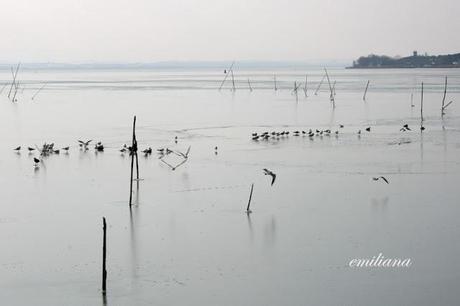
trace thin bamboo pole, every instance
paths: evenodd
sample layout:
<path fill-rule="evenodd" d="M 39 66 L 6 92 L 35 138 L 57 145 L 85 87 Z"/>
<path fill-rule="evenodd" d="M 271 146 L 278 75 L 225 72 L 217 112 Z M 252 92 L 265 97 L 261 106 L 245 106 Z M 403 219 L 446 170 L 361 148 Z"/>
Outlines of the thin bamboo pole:
<path fill-rule="evenodd" d="M 333 105 L 333 108 L 335 108 L 335 98 L 334 98 L 332 86 L 330 80 L 329 75 L 326 68 L 324 68 L 328 82 L 329 87 L 330 91 L 330 99 Z"/>
<path fill-rule="evenodd" d="M 107 228 L 106 224 L 106 220 L 104 216 L 103 219 L 103 250 L 102 269 L 102 292 L 104 296 L 106 293 L 106 282 L 107 278 L 106 259 L 107 252 L 106 245 L 106 230 Z"/>
<path fill-rule="evenodd" d="M 317 95 L 318 92 L 323 83 L 325 78 L 326 78 L 326 74 L 325 76 L 324 74 L 318 86 L 315 91 L 314 95 Z"/>
<path fill-rule="evenodd" d="M 367 82 L 363 96 L 363 101 L 366 101 L 366 97 L 370 81 L 369 79 Z"/>
<path fill-rule="evenodd" d="M 447 91 L 447 75 L 445 78 L 445 83 L 443 97 L 442 102 L 441 113 L 441 117 L 443 117 L 445 113 L 444 114 L 445 106 L 445 102 Z"/>
<path fill-rule="evenodd" d="M 423 110 L 424 94 L 424 84 L 422 81 L 421 86 L 421 109 L 420 107 L 421 113 L 421 122 L 425 121 L 424 120 L 423 114 Z"/>
<path fill-rule="evenodd" d="M 250 193 L 247 207 L 246 212 L 250 212 L 250 206 L 252 198 L 253 191 L 254 185 L 254 183 L 252 183 L 250 191 Z"/>
<path fill-rule="evenodd" d="M 136 116 L 134 116 L 133 125 L 132 145 L 131 148 L 131 163 L 130 182 L 130 191 L 129 204 L 131 207 L 132 203 L 132 196 L 133 190 L 132 192 L 133 182 L 134 160 L 136 154 L 136 161 L 137 159 L 137 142 L 135 134 Z M 138 173 L 138 169 L 137 167 L 137 171 Z"/>

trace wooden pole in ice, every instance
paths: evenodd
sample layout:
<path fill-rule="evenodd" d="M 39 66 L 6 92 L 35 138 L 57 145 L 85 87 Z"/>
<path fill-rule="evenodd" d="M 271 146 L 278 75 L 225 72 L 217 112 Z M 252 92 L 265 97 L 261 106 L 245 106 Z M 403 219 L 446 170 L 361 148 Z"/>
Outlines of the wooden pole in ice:
<path fill-rule="evenodd" d="M 233 91 L 237 90 L 236 89 L 235 86 L 235 82 L 234 78 L 233 69 L 229 72 L 231 72 L 232 83 Z"/>
<path fill-rule="evenodd" d="M 423 114 L 423 110 L 424 94 L 424 84 L 422 81 L 421 86 L 421 122 L 425 121 L 424 120 Z"/>
<path fill-rule="evenodd" d="M 106 225 L 106 220 L 104 216 L 103 219 L 103 251 L 102 270 L 102 292 L 104 296 L 106 293 L 106 282 L 107 278 L 106 261 L 106 257 L 107 253 L 106 248 L 106 230 L 107 226 Z"/>
<path fill-rule="evenodd" d="M 441 113 L 441 117 L 443 117 L 445 113 L 444 112 L 445 106 L 445 102 L 447 90 L 447 75 L 445 78 L 445 83 L 443 97 L 442 102 Z"/>
<path fill-rule="evenodd" d="M 335 100 L 332 87 L 328 73 L 326 68 L 324 68 L 325 72 L 327 78 L 330 91 L 330 99 L 333 105 L 333 108 L 335 108 Z"/>
<path fill-rule="evenodd" d="M 20 63 L 18 63 L 18 65 L 16 69 L 16 72 L 14 73 L 13 74 L 13 81 L 10 88 L 8 95 L 8 97 L 9 99 L 12 91 L 13 86 L 15 86 L 16 79 L 17 75 L 20 65 Z M 11 71 L 13 72 L 13 70 Z"/>
<path fill-rule="evenodd" d="M 229 69 L 227 70 L 225 70 L 225 76 L 219 88 L 219 90 L 221 90 L 229 74 L 229 73 L 232 69 L 234 64 L 234 61 L 233 61 Z"/>
<path fill-rule="evenodd" d="M 366 101 L 366 97 L 368 89 L 368 88 L 370 81 L 371 80 L 368 80 L 366 85 L 363 97 L 363 101 Z"/>
<path fill-rule="evenodd" d="M 325 78 L 326 78 L 326 75 L 324 75 L 321 80 L 318 86 L 315 91 L 314 95 L 317 95 L 318 92 L 323 83 Z"/>
<path fill-rule="evenodd" d="M 139 171 L 138 167 L 137 148 L 137 142 L 135 133 L 136 117 L 137 116 L 134 116 L 133 125 L 132 143 L 131 150 L 131 163 L 130 182 L 130 192 L 129 203 L 130 207 L 132 204 L 132 192 L 134 164 L 134 160 L 136 157 L 137 177 L 137 181 L 139 181 Z"/>
<path fill-rule="evenodd" d="M 250 210 L 250 206 L 252 198 L 254 184 L 253 182 L 251 186 L 250 193 L 248 203 L 246 211 L 247 213 L 251 212 Z"/>
<path fill-rule="evenodd" d="M 304 93 L 306 98 L 308 97 L 307 92 L 307 87 L 308 77 L 309 76 L 305 75 L 305 80 L 304 89 Z"/>

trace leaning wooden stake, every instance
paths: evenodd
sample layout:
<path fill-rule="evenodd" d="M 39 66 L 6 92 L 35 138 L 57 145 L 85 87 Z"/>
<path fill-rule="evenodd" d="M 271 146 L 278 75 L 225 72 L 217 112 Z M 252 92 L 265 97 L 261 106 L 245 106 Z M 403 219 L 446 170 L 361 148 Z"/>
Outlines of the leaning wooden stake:
<path fill-rule="evenodd" d="M 276 74 L 274 74 L 274 90 L 277 91 L 278 87 L 277 89 L 277 85 Z"/>
<path fill-rule="evenodd" d="M 250 210 L 250 206 L 252 198 L 253 191 L 254 185 L 254 184 L 253 182 L 251 186 L 250 193 L 248 203 L 246 211 L 247 213 L 251 212 Z"/>
<path fill-rule="evenodd" d="M 324 68 L 327 80 L 328 80 L 328 83 L 330 91 L 330 99 L 333 105 L 333 108 L 335 108 L 335 101 L 333 89 L 331 84 L 329 76 L 326 68 Z"/>
<path fill-rule="evenodd" d="M 234 69 L 230 70 L 231 74 L 232 82 L 232 86 L 234 92 L 236 90 L 234 77 L 233 70 Z"/>
<path fill-rule="evenodd" d="M 40 93 L 47 84 L 46 82 L 45 84 L 42 84 L 44 85 L 40 87 L 37 91 L 32 97 L 31 100 L 35 100 L 34 99 L 38 94 L 39 93 Z"/>
<path fill-rule="evenodd" d="M 318 92 L 323 83 L 325 78 L 326 78 L 326 74 L 325 76 L 324 74 L 318 86 L 315 91 L 314 95 L 317 95 Z"/>
<path fill-rule="evenodd" d="M 249 89 L 252 93 L 253 90 L 249 79 L 248 77 L 248 83 Z"/>
<path fill-rule="evenodd" d="M 423 123 L 424 119 L 423 114 L 423 110 L 424 94 L 424 84 L 422 81 L 421 86 L 421 120 Z"/>
<path fill-rule="evenodd" d="M 234 61 L 233 61 L 229 69 L 227 70 L 225 70 L 225 76 L 219 88 L 219 90 L 221 90 L 229 74 L 229 73 L 232 69 L 234 64 Z"/>
<path fill-rule="evenodd" d="M 367 82 L 363 96 L 363 101 L 366 101 L 366 97 L 370 81 L 369 79 Z"/>
<path fill-rule="evenodd" d="M 106 293 L 106 282 L 107 278 L 106 261 L 106 253 L 107 255 L 106 246 L 106 220 L 104 216 L 103 219 L 103 252 L 102 271 L 102 292 L 104 296 Z"/>
<path fill-rule="evenodd" d="M 16 69 L 16 71 L 14 74 L 12 69 L 13 77 L 13 81 L 12 81 L 10 89 L 8 94 L 8 98 L 10 98 L 11 93 L 14 85 L 15 86 L 17 85 L 15 84 L 18 72 L 20 65 L 20 63 L 18 63 L 18 65 Z"/>
<path fill-rule="evenodd" d="M 445 78 L 445 83 L 443 97 L 442 102 L 441 113 L 441 117 L 443 117 L 445 113 L 444 111 L 445 109 L 445 102 L 447 90 L 447 75 Z"/>
<path fill-rule="evenodd" d="M 309 76 L 305 75 L 305 81 L 304 88 L 303 88 L 306 99 L 308 97 L 307 92 L 307 87 L 308 77 Z"/>
<path fill-rule="evenodd" d="M 130 182 L 130 191 L 129 204 L 131 207 L 132 203 L 132 196 L 133 178 L 134 164 L 134 160 L 136 157 L 137 174 L 137 183 L 139 180 L 139 171 L 138 167 L 137 148 L 137 142 L 135 133 L 136 117 L 134 115 L 133 126 L 132 144 L 131 149 L 131 163 Z"/>

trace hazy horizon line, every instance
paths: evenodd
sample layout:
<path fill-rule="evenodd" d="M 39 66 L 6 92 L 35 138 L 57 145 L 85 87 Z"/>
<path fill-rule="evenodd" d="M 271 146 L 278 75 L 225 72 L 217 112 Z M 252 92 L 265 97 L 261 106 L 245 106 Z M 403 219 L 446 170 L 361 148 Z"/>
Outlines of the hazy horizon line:
<path fill-rule="evenodd" d="M 225 60 L 169 60 L 146 62 L 141 61 L 137 62 L 133 61 L 70 61 L 66 62 L 62 61 L 36 61 L 24 62 L 0 61 L 0 70 L 9 69 L 17 66 L 19 62 L 21 69 L 64 69 L 68 68 L 101 69 L 127 69 L 131 68 L 144 69 L 168 69 L 191 68 L 201 69 L 212 68 L 220 68 L 227 69 L 234 61 L 234 69 L 260 68 L 258 69 L 269 68 L 307 68 L 328 66 L 329 67 L 345 67 L 351 65 L 353 60 L 339 59 L 335 60 L 242 60 L 237 60 L 233 61 Z"/>

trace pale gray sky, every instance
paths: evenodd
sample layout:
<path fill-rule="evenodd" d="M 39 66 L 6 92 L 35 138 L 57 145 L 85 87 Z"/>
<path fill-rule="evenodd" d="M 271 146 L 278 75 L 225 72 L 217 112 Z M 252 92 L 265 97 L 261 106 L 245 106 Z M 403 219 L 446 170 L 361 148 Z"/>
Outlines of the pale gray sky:
<path fill-rule="evenodd" d="M 105 62 L 151 62 L 167 60 L 281 60 L 348 59 L 371 53 L 394 55 L 406 55 L 416 49 L 420 52 L 437 53 L 460 53 L 460 19 L 458 15 L 460 8 L 460 0 L 225 0 L 19 0 L 1 0 L 0 21 L 0 61 Z"/>

